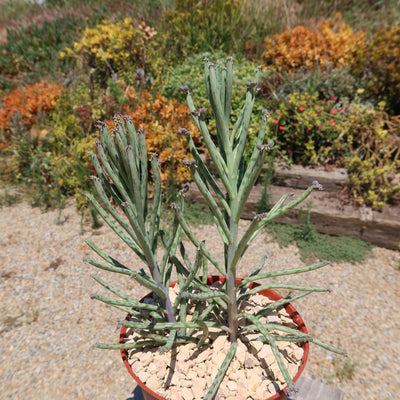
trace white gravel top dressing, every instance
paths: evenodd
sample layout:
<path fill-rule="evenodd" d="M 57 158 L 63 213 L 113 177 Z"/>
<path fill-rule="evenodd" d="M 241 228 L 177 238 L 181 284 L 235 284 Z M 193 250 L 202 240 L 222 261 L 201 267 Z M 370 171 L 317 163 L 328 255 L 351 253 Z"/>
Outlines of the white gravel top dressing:
<path fill-rule="evenodd" d="M 87 238 L 133 270 L 143 267 L 119 238 L 106 225 L 95 231 L 86 224 L 84 235 L 80 234 L 80 216 L 73 205 L 62 211 L 63 224 L 56 225 L 57 211 L 44 213 L 23 203 L 12 207 L 0 208 L 0 399 L 66 399 L 113 399 L 124 400 L 130 398 L 136 385 L 124 367 L 118 351 L 97 350 L 92 345 L 96 342 L 117 343 L 119 335 L 116 319 L 125 317 L 122 312 L 90 299 L 90 293 L 106 293 L 89 275 L 96 274 L 137 298 L 143 297 L 148 292 L 126 276 L 114 276 L 83 263 L 82 258 L 95 255 L 84 242 Z M 344 391 L 346 400 L 379 400 L 399 399 L 400 387 L 400 320 L 397 315 L 400 308 L 399 269 L 400 253 L 376 247 L 373 257 L 359 265 L 339 264 L 301 275 L 278 278 L 282 282 L 310 285 L 326 285 L 332 289 L 332 293 L 315 293 L 294 303 L 312 335 L 346 350 L 355 369 L 352 380 L 336 378 L 334 363 L 344 366 L 344 359 L 311 344 L 309 360 L 304 373 L 306 377 L 321 379 Z M 267 254 L 266 271 L 303 265 L 296 247 L 281 248 L 264 232 L 251 246 L 238 271 L 238 276 L 245 276 L 257 266 L 262 255 Z M 194 228 L 199 239 L 206 239 L 206 247 L 221 260 L 223 251 L 216 228 L 208 226 Z M 243 221 L 240 228 L 245 229 L 248 222 Z"/>

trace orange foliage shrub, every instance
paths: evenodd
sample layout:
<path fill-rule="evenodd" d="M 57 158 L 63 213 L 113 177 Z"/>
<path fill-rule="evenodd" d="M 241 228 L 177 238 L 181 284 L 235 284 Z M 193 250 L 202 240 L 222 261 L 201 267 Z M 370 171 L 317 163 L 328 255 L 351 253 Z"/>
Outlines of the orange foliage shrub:
<path fill-rule="evenodd" d="M 190 160 L 192 158 L 188 148 L 186 137 L 177 133 L 180 128 L 185 128 L 190 131 L 193 139 L 200 151 L 202 150 L 200 134 L 195 125 L 191 117 L 187 106 L 179 104 L 176 99 L 168 100 L 163 96 L 159 94 L 154 97 L 146 90 L 139 94 L 132 90 L 126 90 L 126 96 L 131 103 L 139 105 L 137 107 L 125 106 L 124 109 L 127 114 L 131 116 L 136 129 L 142 128 L 146 138 L 146 142 L 149 155 L 156 153 L 161 160 L 161 177 L 164 187 L 171 185 L 179 185 L 191 179 L 190 171 L 181 163 L 185 159 Z M 108 121 L 108 125 L 112 128 L 113 122 Z"/>
<path fill-rule="evenodd" d="M 42 81 L 33 85 L 27 86 L 13 90 L 13 91 L 3 96 L 2 101 L 2 107 L 0 110 L 0 129 L 6 131 L 10 129 L 11 120 L 14 115 L 19 112 L 22 118 L 22 121 L 28 130 L 36 121 L 37 115 L 40 111 L 49 112 L 54 109 L 61 94 L 63 89 L 62 85 L 58 85 L 54 83 L 50 83 L 46 81 Z"/>
<path fill-rule="evenodd" d="M 326 67 L 331 66 L 335 67 L 346 66 L 350 66 L 359 59 L 359 53 L 363 51 L 367 48 L 367 42 L 365 33 L 361 32 L 353 32 L 350 26 L 341 20 L 341 15 L 338 13 L 335 20 L 323 20 L 315 29 L 311 29 L 301 26 L 287 30 L 280 34 L 275 35 L 273 39 L 269 38 L 265 38 L 266 48 L 263 54 L 263 60 L 267 65 L 271 65 L 279 69 L 283 68 L 292 71 L 297 68 L 301 67 L 306 68 L 313 68 L 317 66 Z"/>

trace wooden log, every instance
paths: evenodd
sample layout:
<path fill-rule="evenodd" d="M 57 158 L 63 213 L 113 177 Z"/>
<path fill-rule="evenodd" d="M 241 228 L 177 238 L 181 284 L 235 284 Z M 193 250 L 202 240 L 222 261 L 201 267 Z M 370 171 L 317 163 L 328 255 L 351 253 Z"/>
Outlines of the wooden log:
<path fill-rule="evenodd" d="M 325 191 L 334 192 L 341 190 L 348 184 L 349 180 L 347 170 L 343 168 L 336 168 L 329 171 L 320 168 L 304 167 L 300 165 L 293 165 L 289 167 L 283 164 L 278 164 L 278 167 L 275 173 L 274 184 L 278 186 L 285 186 L 300 189 L 305 189 L 315 180 L 322 184 Z"/>
<path fill-rule="evenodd" d="M 300 208 L 306 211 L 308 202 L 312 200 L 311 217 L 311 224 L 318 232 L 340 236 L 347 236 L 361 239 L 382 247 L 397 250 L 400 243 L 400 205 L 388 205 L 381 211 L 375 211 L 370 208 L 343 204 L 336 194 L 323 191 L 314 191 L 306 202 L 273 221 L 288 224 L 300 224 L 299 213 Z M 262 185 L 256 185 L 249 198 L 242 217 L 249 220 L 253 218 L 252 212 L 257 212 L 259 203 L 264 189 Z M 297 197 L 303 190 L 285 187 L 270 186 L 267 193 L 269 197 L 268 204 L 275 204 L 283 194 L 291 192 Z M 195 201 L 203 202 L 202 196 L 194 183 L 191 183 L 187 196 Z"/>

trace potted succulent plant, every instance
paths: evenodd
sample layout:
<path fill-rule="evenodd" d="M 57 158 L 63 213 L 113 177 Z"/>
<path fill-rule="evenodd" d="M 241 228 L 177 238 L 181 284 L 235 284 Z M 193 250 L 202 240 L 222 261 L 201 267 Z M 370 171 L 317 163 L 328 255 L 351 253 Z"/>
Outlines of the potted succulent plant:
<path fill-rule="evenodd" d="M 246 367 L 246 361 L 235 363 L 240 354 L 253 364 L 258 361 L 266 372 L 260 376 L 260 388 L 270 373 L 269 364 L 276 363 L 279 375 L 290 391 L 295 389 L 293 377 L 303 370 L 309 341 L 340 354 L 344 352 L 308 335 L 303 322 L 289 303 L 312 292 L 329 290 L 322 287 L 307 287 L 291 284 L 265 283 L 268 278 L 311 271 L 326 266 L 329 262 L 322 262 L 309 266 L 278 271 L 262 271 L 264 260 L 246 277 L 239 279 L 236 275 L 237 267 L 250 244 L 261 230 L 271 221 L 302 202 L 315 189 L 323 189 L 316 181 L 301 195 L 288 202 L 289 194 L 285 195 L 266 213 L 256 214 L 244 233 L 239 235 L 239 221 L 250 193 L 263 167 L 266 156 L 273 146 L 273 142 L 265 143 L 268 114 L 264 109 L 258 136 L 249 161 L 245 162 L 248 129 L 256 96 L 260 69 L 256 70 L 254 80 L 248 82 L 243 109 L 234 125 L 230 126 L 233 76 L 233 58 L 227 58 L 225 66 L 204 61 L 205 82 L 216 126 L 216 140 L 212 137 L 206 125 L 204 107 L 196 108 L 188 88 L 180 88 L 186 93 L 188 107 L 210 156 L 215 172 L 211 174 L 192 140 L 190 132 L 183 127 L 176 133 L 186 136 L 192 160 L 181 160 L 190 170 L 193 179 L 212 212 L 224 249 L 224 263 L 220 263 L 207 248 L 207 244 L 196 237 L 183 216 L 185 188 L 181 190 L 173 204 L 174 220 L 167 231 L 160 229 L 162 191 L 159 164 L 156 153 L 148 159 L 144 131 L 136 130 L 129 116 L 119 116 L 115 118 L 116 127 L 110 135 L 106 124 L 100 124 L 100 140 L 97 144 L 97 152 L 90 155 L 96 174 L 92 178 L 102 205 L 92 195 L 88 195 L 94 207 L 113 230 L 135 253 L 146 268 L 129 269 L 88 240 L 88 244 L 100 258 L 86 258 L 87 262 L 98 268 L 133 278 L 152 293 L 140 301 L 114 287 L 97 276 L 92 277 L 120 299 L 95 294 L 91 297 L 122 310 L 129 315 L 121 322 L 122 332 L 119 344 L 95 344 L 99 348 L 121 349 L 127 366 L 131 368 L 127 358 L 134 355 L 139 370 L 141 359 L 150 352 L 154 361 L 166 353 L 171 361 L 182 346 L 189 346 L 191 353 L 187 358 L 202 360 L 203 349 L 215 347 L 220 340 L 226 341 L 214 355 L 220 363 L 214 372 L 210 371 L 208 379 L 199 396 L 209 400 L 215 398 L 231 365 Z M 180 369 L 174 365 L 166 366 L 164 373 L 170 377 L 163 380 L 163 391 L 157 393 L 133 373 L 149 398 L 162 399 L 174 395 L 164 392 L 171 383 L 175 371 Z M 286 359 L 293 358 L 280 343 L 288 343 L 294 351 L 302 349 L 303 364 L 289 369 Z M 199 376 L 194 370 L 192 381 L 186 384 L 187 391 L 180 398 L 196 398 L 195 390 Z M 182 235 L 198 249 L 191 260 L 182 241 Z M 219 393 L 220 398 L 239 398 L 233 382 L 228 388 L 229 394 Z M 257 390 L 261 397 L 279 398 L 283 387 L 274 384 L 276 395 L 265 396 L 269 391 Z M 272 289 L 289 289 L 296 293 L 283 298 Z M 208 264 L 218 271 L 219 277 L 208 276 Z M 159 376 L 161 368 L 155 367 Z M 243 348 L 249 351 L 243 356 Z M 175 274 L 177 281 L 171 282 Z"/>

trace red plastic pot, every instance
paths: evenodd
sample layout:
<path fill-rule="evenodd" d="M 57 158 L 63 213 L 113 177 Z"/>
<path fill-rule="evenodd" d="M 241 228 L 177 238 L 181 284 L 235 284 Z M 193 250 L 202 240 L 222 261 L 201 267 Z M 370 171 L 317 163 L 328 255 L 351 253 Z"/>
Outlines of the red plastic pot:
<path fill-rule="evenodd" d="M 147 400 L 167 400 L 153 391 L 143 383 L 133 371 L 128 361 L 128 351 L 122 348 L 121 353 L 122 359 L 128 371 L 142 389 L 144 399 Z M 284 306 L 286 311 L 297 326 L 298 330 L 304 333 L 308 333 L 305 324 L 303 320 L 295 308 L 290 303 Z M 293 380 L 295 382 L 297 381 L 304 369 L 308 359 L 309 349 L 309 343 L 304 342 L 303 346 L 304 350 L 304 355 L 299 369 Z M 283 298 L 279 293 L 269 289 L 258 292 L 263 296 L 267 297 L 271 300 L 279 300 Z M 284 392 L 288 388 L 287 387 L 265 400 L 286 400 L 287 398 Z M 224 283 L 226 277 L 213 275 L 208 277 L 208 284 L 212 284 L 218 281 Z M 124 343 L 124 339 L 126 338 L 126 334 L 127 328 L 123 325 L 120 332 L 120 343 Z M 250 285 L 250 289 L 261 285 L 254 283 Z M 171 287 L 176 286 L 177 281 L 170 283 Z M 147 295 L 141 301 L 151 296 L 152 292 Z M 237 278 L 235 283 L 238 283 L 243 279 Z M 127 315 L 126 320 L 128 320 L 131 316 Z"/>

